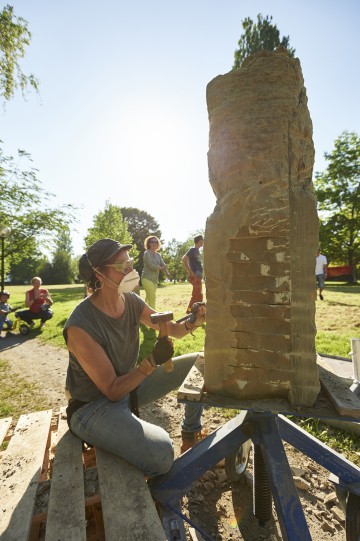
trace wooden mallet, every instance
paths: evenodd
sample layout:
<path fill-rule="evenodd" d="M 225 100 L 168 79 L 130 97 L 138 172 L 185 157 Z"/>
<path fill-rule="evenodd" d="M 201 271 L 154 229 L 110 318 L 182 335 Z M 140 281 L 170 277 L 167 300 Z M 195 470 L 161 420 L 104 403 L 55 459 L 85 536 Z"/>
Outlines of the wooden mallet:
<path fill-rule="evenodd" d="M 151 314 L 151 319 L 152 323 L 159 325 L 159 332 L 158 339 L 168 335 L 167 328 L 167 321 L 171 321 L 173 318 L 173 314 L 171 311 L 162 312 Z M 174 369 L 173 363 L 171 358 L 164 363 L 164 370 L 167 372 L 172 372 Z"/>

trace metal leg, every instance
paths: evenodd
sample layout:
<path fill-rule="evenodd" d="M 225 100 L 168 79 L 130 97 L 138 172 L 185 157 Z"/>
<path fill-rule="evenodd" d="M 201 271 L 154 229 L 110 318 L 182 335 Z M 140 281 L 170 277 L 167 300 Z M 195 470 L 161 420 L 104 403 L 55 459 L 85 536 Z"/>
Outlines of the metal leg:
<path fill-rule="evenodd" d="M 282 438 L 337 476 L 343 486 L 350 491 L 347 503 L 347 541 L 360 541 L 360 513 L 359 509 L 360 495 L 360 469 L 323 444 L 286 418 L 272 413 L 252 413 L 243 410 L 238 416 L 207 437 L 177 459 L 168 473 L 148 481 L 154 499 L 164 508 L 166 532 L 169 540 L 182 541 L 182 530 L 176 527 L 180 519 L 189 520 L 178 511 L 178 503 L 184 494 L 190 490 L 194 481 L 221 460 L 237 452 L 241 446 L 251 438 L 258 454 L 255 463 L 259 462 L 261 474 L 259 475 L 259 465 L 255 464 L 254 478 L 256 503 L 255 514 L 261 521 L 266 522 L 271 516 L 271 493 L 275 505 L 284 541 L 311 541 L 311 537 L 283 445 Z M 269 492 L 266 501 L 260 497 L 265 491 Z"/>
<path fill-rule="evenodd" d="M 242 444 L 250 438 L 248 423 L 244 422 L 247 416 L 247 411 L 242 413 L 208 436 L 175 460 L 170 471 L 166 474 L 150 480 L 149 485 L 153 498 L 158 502 L 167 507 L 167 504 L 174 505 L 190 490 L 194 481 L 228 455 L 237 451 Z"/>
<path fill-rule="evenodd" d="M 342 485 L 347 487 L 348 490 L 360 496 L 360 469 L 331 448 L 321 442 L 285 417 L 278 415 L 278 425 L 282 440 L 283 439 L 321 465 L 340 479 Z"/>

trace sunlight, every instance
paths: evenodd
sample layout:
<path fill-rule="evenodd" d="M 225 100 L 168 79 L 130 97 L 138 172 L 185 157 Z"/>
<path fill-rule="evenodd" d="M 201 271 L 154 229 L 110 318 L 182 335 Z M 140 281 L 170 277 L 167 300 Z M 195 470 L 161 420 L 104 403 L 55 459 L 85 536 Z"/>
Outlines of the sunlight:
<path fill-rule="evenodd" d="M 108 120 L 106 146 L 103 150 L 108 155 L 108 163 L 111 163 L 112 175 L 117 171 L 117 176 L 130 181 L 141 181 L 139 182 L 169 180 L 172 176 L 179 177 L 187 172 L 193 137 L 191 132 L 190 115 L 185 109 L 183 102 L 177 103 L 175 99 L 167 100 L 158 97 L 143 104 L 143 97 L 137 101 L 133 99 L 128 103 L 116 104 L 121 107 L 117 114 L 112 114 Z"/>

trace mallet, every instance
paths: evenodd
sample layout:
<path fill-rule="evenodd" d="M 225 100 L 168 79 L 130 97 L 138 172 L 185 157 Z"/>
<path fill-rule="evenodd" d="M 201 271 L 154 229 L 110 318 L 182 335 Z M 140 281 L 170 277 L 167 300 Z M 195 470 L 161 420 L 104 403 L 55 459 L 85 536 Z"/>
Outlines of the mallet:
<path fill-rule="evenodd" d="M 173 314 L 170 310 L 166 312 L 162 312 L 151 314 L 151 319 L 152 323 L 159 325 L 159 332 L 158 339 L 168 335 L 167 328 L 167 321 L 171 321 L 173 318 Z M 166 372 L 172 372 L 174 369 L 172 359 L 170 359 L 164 363 L 164 368 Z"/>

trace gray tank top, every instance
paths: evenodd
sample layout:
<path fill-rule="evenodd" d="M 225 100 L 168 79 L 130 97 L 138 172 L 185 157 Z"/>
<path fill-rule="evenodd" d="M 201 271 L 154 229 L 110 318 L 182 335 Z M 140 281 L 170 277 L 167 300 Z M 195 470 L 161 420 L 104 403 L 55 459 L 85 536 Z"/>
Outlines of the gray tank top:
<path fill-rule="evenodd" d="M 132 292 L 124 295 L 125 299 L 125 312 L 120 318 L 111 318 L 92 304 L 89 297 L 83 300 L 74 310 L 69 317 L 64 327 L 63 335 L 67 344 L 67 329 L 73 325 L 84 330 L 97 342 L 102 346 L 109 358 L 118 376 L 128 373 L 135 366 L 139 352 L 139 323 L 141 314 L 145 305 L 144 301 L 137 295 Z M 72 397 L 85 402 L 89 402 L 104 397 L 101 392 L 84 371 L 73 353 L 69 352 L 69 364 L 67 372 L 66 387 Z"/>

